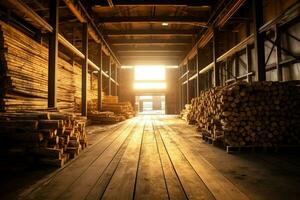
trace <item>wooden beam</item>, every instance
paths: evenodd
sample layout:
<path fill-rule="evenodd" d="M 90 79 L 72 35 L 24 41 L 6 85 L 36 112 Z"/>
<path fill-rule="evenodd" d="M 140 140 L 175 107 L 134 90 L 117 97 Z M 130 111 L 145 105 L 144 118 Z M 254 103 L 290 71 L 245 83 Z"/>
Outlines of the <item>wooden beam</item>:
<path fill-rule="evenodd" d="M 260 28 L 263 24 L 263 6 L 261 0 L 253 0 L 252 9 L 254 21 L 253 25 L 254 37 L 255 54 L 256 56 L 255 65 L 255 70 L 257 75 L 257 79 L 258 81 L 262 81 L 266 80 L 265 58 L 264 43 L 264 37 L 265 33 L 264 32 L 260 33 L 259 30 Z"/>
<path fill-rule="evenodd" d="M 111 39 L 110 42 L 113 45 L 190 45 L 192 44 L 192 40 L 190 39 Z"/>
<path fill-rule="evenodd" d="M 99 48 L 98 53 L 99 53 L 98 57 L 98 61 L 100 70 L 100 73 L 98 70 L 98 99 L 97 103 L 98 111 L 101 111 L 102 109 L 102 72 L 101 74 L 103 61 L 102 58 L 102 46 L 103 45 L 99 44 Z"/>
<path fill-rule="evenodd" d="M 157 46 L 133 46 L 129 47 L 125 46 L 119 46 L 115 48 L 116 51 L 120 53 L 129 52 L 185 52 L 189 49 L 187 47 L 179 45 L 177 46 L 159 46 L 155 45 Z"/>
<path fill-rule="evenodd" d="M 194 55 L 197 50 L 198 47 L 202 48 L 207 45 L 210 40 L 212 39 L 213 35 L 213 28 L 215 25 L 215 28 L 222 28 L 231 17 L 238 11 L 240 7 L 244 4 L 245 0 L 237 0 L 235 1 L 228 1 L 230 2 L 226 4 L 228 5 L 224 7 L 215 20 L 213 24 L 210 24 L 210 25 L 206 31 L 204 31 L 202 35 L 189 52 L 185 57 L 180 64 L 181 65 L 185 64 L 189 58 L 190 59 Z M 226 12 L 229 11 L 231 12 Z"/>
<path fill-rule="evenodd" d="M 121 52 L 117 54 L 120 57 L 167 57 L 165 56 L 170 57 L 182 57 L 185 55 L 181 52 Z"/>
<path fill-rule="evenodd" d="M 208 7 L 208 8 L 216 2 L 215 0 L 196 0 L 198 1 L 192 0 L 176 0 L 172 1 L 166 0 L 159 0 L 161 1 L 154 0 L 156 1 L 150 0 L 143 1 L 137 0 L 119 0 L 117 1 L 113 1 L 113 5 L 116 6 L 191 6 L 204 7 Z M 108 2 L 104 1 L 93 1 L 92 5 L 95 6 L 109 6 Z"/>
<path fill-rule="evenodd" d="M 58 50 L 58 32 L 59 26 L 58 28 L 59 18 L 59 11 L 58 7 L 59 3 L 59 0 L 54 0 L 49 2 L 49 6 L 50 12 L 49 18 L 50 26 L 51 24 L 53 30 L 49 34 L 49 44 L 48 65 L 48 106 L 49 108 L 56 107 L 57 105 L 57 70 Z"/>
<path fill-rule="evenodd" d="M 178 65 L 180 60 L 181 59 L 172 59 L 168 58 L 162 59 L 135 59 L 129 58 L 131 59 L 120 59 L 121 63 L 124 65 L 132 66 L 139 65 L 171 65 L 169 66 Z"/>
<path fill-rule="evenodd" d="M 81 110 L 82 116 L 87 116 L 87 84 L 88 66 L 88 27 L 87 23 L 83 23 L 82 42 L 83 40 L 82 47 L 83 53 L 85 57 L 83 61 L 82 70 L 82 79 L 81 102 Z"/>
<path fill-rule="evenodd" d="M 70 0 L 64 0 L 65 3 L 69 9 L 76 17 L 81 23 L 85 22 L 89 24 L 88 29 L 88 31 L 92 39 L 93 38 L 97 43 L 101 43 L 103 44 L 103 48 L 107 49 L 108 53 L 112 56 L 117 63 L 120 64 L 120 63 L 112 50 L 103 35 L 99 30 L 95 23 L 93 18 L 89 15 L 89 13 L 80 1 Z"/>
<path fill-rule="evenodd" d="M 159 23 L 166 22 L 170 24 L 190 24 L 198 26 L 205 27 L 207 26 L 207 19 L 203 19 L 197 18 L 193 16 L 131 16 L 129 17 L 124 16 L 120 17 L 103 17 L 97 20 L 97 23 L 101 24 L 105 23 L 105 24 L 109 23 L 110 24 L 117 24 L 122 23 L 120 24 L 127 23 Z"/>
<path fill-rule="evenodd" d="M 107 30 L 103 31 L 104 36 L 105 35 L 112 36 L 120 36 L 127 35 L 125 36 L 143 35 L 158 35 L 158 36 L 162 35 L 166 35 L 183 36 L 192 36 L 198 33 L 200 31 L 198 30 L 173 30 L 175 29 L 169 30 L 165 30 L 161 29 L 163 30 Z"/>

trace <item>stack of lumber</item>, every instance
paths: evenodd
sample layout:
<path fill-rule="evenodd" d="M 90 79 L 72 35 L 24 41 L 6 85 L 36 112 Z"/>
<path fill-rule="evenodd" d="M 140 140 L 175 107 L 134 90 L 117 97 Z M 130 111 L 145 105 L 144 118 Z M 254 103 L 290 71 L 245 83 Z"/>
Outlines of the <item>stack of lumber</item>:
<path fill-rule="evenodd" d="M 203 134 L 203 136 L 207 136 L 214 140 L 220 141 L 229 146 L 259 146 L 268 147 L 286 145 L 300 145 L 300 89 L 298 81 L 282 82 L 276 82 L 264 81 L 250 83 L 240 82 L 227 86 L 214 88 L 201 92 L 199 97 L 192 100 L 192 105 L 188 120 L 197 121 L 198 128 Z"/>
<path fill-rule="evenodd" d="M 48 84 L 48 49 L 39 43 L 12 27 L 0 21 L 0 63 L 1 61 L 0 70 L 1 74 L 0 79 L 0 111 L 13 112 L 31 110 L 41 110 L 47 108 Z M 81 96 L 81 66 L 77 64 L 73 65 L 61 58 L 58 58 L 57 75 L 57 87 L 58 109 L 63 110 L 66 112 L 75 112 L 75 103 Z M 88 73 L 88 100 L 94 98 L 97 93 L 96 89 L 91 89 L 91 75 Z M 95 77 L 92 81 L 97 81 Z"/>
<path fill-rule="evenodd" d="M 135 113 L 132 106 L 130 102 L 121 102 L 117 103 L 103 104 L 102 107 L 103 111 L 111 111 L 118 115 L 124 116 L 127 119 L 134 117 Z"/>
<path fill-rule="evenodd" d="M 84 149 L 87 145 L 87 139 L 85 129 L 85 124 L 86 118 L 78 117 L 72 114 L 66 114 L 55 112 L 35 112 L 33 113 L 0 113 L 0 126 L 2 139 L 1 142 L 1 155 L 7 157 L 8 160 L 12 160 L 16 157 L 20 156 L 33 158 L 36 163 L 44 165 L 62 167 L 69 159 L 73 158 L 79 154 L 80 150 Z"/>
<path fill-rule="evenodd" d="M 191 120 L 188 121 L 188 119 L 189 117 L 187 116 L 191 114 L 191 104 L 185 104 L 185 108 L 180 112 L 180 117 L 184 120 L 190 122 L 188 123 L 195 122 Z"/>
<path fill-rule="evenodd" d="M 116 104 L 120 101 L 118 101 L 118 96 L 106 95 L 104 95 L 103 100 L 103 104 Z"/>
<path fill-rule="evenodd" d="M 107 111 L 100 112 L 98 111 L 94 111 L 89 113 L 88 114 L 88 119 L 91 120 L 92 124 L 110 124 L 120 122 L 125 120 L 126 118 L 123 116 L 117 115 L 113 112 Z"/>

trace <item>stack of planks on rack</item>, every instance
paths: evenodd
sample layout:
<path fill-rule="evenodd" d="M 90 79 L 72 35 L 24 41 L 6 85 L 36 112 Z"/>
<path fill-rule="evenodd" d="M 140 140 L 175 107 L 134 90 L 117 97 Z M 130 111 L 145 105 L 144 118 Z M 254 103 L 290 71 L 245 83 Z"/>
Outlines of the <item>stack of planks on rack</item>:
<path fill-rule="evenodd" d="M 1 159 L 8 161 L 15 161 L 21 159 L 30 164 L 34 164 L 60 167 L 62 166 L 71 159 L 77 156 L 87 145 L 87 138 L 85 128 L 86 118 L 77 116 L 73 114 L 65 114 L 57 112 L 31 112 L 29 113 L 0 113 L 1 145 Z"/>
<path fill-rule="evenodd" d="M 250 83 L 242 82 L 238 82 L 232 85 L 213 88 L 205 91 L 201 91 L 200 96 L 192 100 L 191 108 L 188 121 L 196 121 L 199 129 L 204 137 L 207 137 L 214 141 L 220 141 L 227 146 L 236 147 L 254 146 L 261 147 L 271 147 L 296 146 L 300 145 L 300 90 L 299 81 L 279 82 L 263 81 Z"/>
<path fill-rule="evenodd" d="M 11 112 L 29 110 L 41 110 L 47 108 L 48 84 L 48 49 L 31 38 L 12 27 L 0 21 L 0 77 L 0 111 Z M 76 63 L 73 65 L 60 57 L 58 58 L 57 75 L 57 93 L 58 109 L 67 112 L 74 112 L 76 109 L 75 105 L 76 101 L 80 101 L 81 95 L 81 67 Z M 88 73 L 88 100 L 95 98 L 97 91 L 95 87 L 91 87 L 91 75 Z M 98 82 L 94 78 L 92 82 Z"/>

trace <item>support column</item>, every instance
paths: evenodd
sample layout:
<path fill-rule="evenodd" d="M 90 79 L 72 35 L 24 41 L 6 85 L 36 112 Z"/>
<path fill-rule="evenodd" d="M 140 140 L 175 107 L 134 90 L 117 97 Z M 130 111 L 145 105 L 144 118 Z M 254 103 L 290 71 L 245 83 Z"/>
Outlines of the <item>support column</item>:
<path fill-rule="evenodd" d="M 251 50 L 249 45 L 247 45 L 246 48 L 246 57 L 247 73 L 248 73 L 247 78 L 247 82 L 251 82 L 252 81 L 251 79 L 251 75 L 248 74 L 250 73 L 252 69 L 251 68 Z"/>
<path fill-rule="evenodd" d="M 220 85 L 219 74 L 219 69 L 217 61 L 217 30 L 215 29 L 214 28 L 213 44 L 213 54 L 214 70 L 214 75 L 213 73 L 214 79 L 213 86 L 215 87 Z"/>
<path fill-rule="evenodd" d="M 237 81 L 237 79 L 239 75 L 239 58 L 238 54 L 235 54 L 234 57 L 235 62 L 234 63 L 234 77 Z"/>
<path fill-rule="evenodd" d="M 197 48 L 196 61 L 196 72 L 197 76 L 196 83 L 196 97 L 199 97 L 200 88 L 199 87 L 200 83 L 199 76 L 200 60 L 200 52 L 199 48 Z"/>
<path fill-rule="evenodd" d="M 53 32 L 49 34 L 49 44 L 48 65 L 48 107 L 50 108 L 57 107 L 57 69 L 58 49 L 58 42 L 59 10 L 58 8 L 59 4 L 59 0 L 51 0 L 53 1 L 49 1 L 49 22 L 50 24 L 53 28 Z"/>
<path fill-rule="evenodd" d="M 100 47 L 98 58 L 99 59 L 98 62 L 100 71 L 98 71 L 98 101 L 97 103 L 98 111 L 101 111 L 102 109 L 102 47 L 101 43 L 99 49 Z"/>
<path fill-rule="evenodd" d="M 186 95 L 187 104 L 189 104 L 189 59 L 187 62 L 187 76 L 186 74 L 187 78 L 186 89 L 187 87 L 186 93 L 187 97 Z"/>
<path fill-rule="evenodd" d="M 82 116 L 87 116 L 87 84 L 88 66 L 88 28 L 87 23 L 83 23 L 82 38 L 82 51 L 85 57 L 84 58 L 82 66 L 82 88 L 81 95 L 82 97 L 81 102 L 82 106 L 81 110 Z"/>
<path fill-rule="evenodd" d="M 109 91 L 109 95 L 113 95 L 111 93 L 111 58 L 109 55 L 108 59 L 108 63 L 109 67 L 108 65 L 109 69 L 109 83 L 108 81 L 109 85 L 109 89 L 108 87 Z"/>
<path fill-rule="evenodd" d="M 255 70 L 257 75 L 257 79 L 258 81 L 262 81 L 266 80 L 265 58 L 264 39 L 264 37 L 265 33 L 259 33 L 259 29 L 263 24 L 263 8 L 262 1 L 260 0 L 252 0 L 253 2 L 252 8 L 253 14 L 253 22 L 254 28 L 253 26 L 254 34 L 254 45 L 256 58 L 256 62 L 254 66 L 256 66 Z"/>
<path fill-rule="evenodd" d="M 118 68 L 116 63 L 115 68 L 115 82 L 116 80 L 115 87 L 115 95 L 118 96 L 118 84 L 117 86 L 118 79 L 117 74 L 118 76 Z"/>
<path fill-rule="evenodd" d="M 277 79 L 278 81 L 282 81 L 283 80 L 282 67 L 280 66 L 281 58 L 281 49 L 276 45 L 275 44 L 276 59 L 276 63 L 277 75 Z M 281 36 L 280 31 L 278 26 L 275 26 L 275 42 L 276 40 L 278 45 L 279 43 L 281 46 Z"/>

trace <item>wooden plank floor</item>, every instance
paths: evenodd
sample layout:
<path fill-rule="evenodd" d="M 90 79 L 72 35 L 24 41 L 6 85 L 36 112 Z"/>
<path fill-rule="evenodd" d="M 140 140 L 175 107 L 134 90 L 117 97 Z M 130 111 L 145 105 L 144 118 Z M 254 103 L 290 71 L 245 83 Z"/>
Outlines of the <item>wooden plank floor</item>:
<path fill-rule="evenodd" d="M 139 116 L 124 123 L 117 129 L 105 135 L 91 147 L 86 150 L 75 160 L 33 189 L 25 195 L 20 196 L 25 199 L 75 199 L 177 199 L 212 199 L 229 200 L 234 199 L 238 200 L 249 199 L 241 189 L 227 178 L 195 149 L 197 149 L 197 142 L 190 142 L 182 137 L 183 130 L 177 127 L 185 128 L 183 125 L 175 127 L 181 121 L 173 117 L 173 118 L 164 119 L 167 117 L 156 115 L 158 116 Z M 186 129 L 187 133 L 192 130 Z"/>

